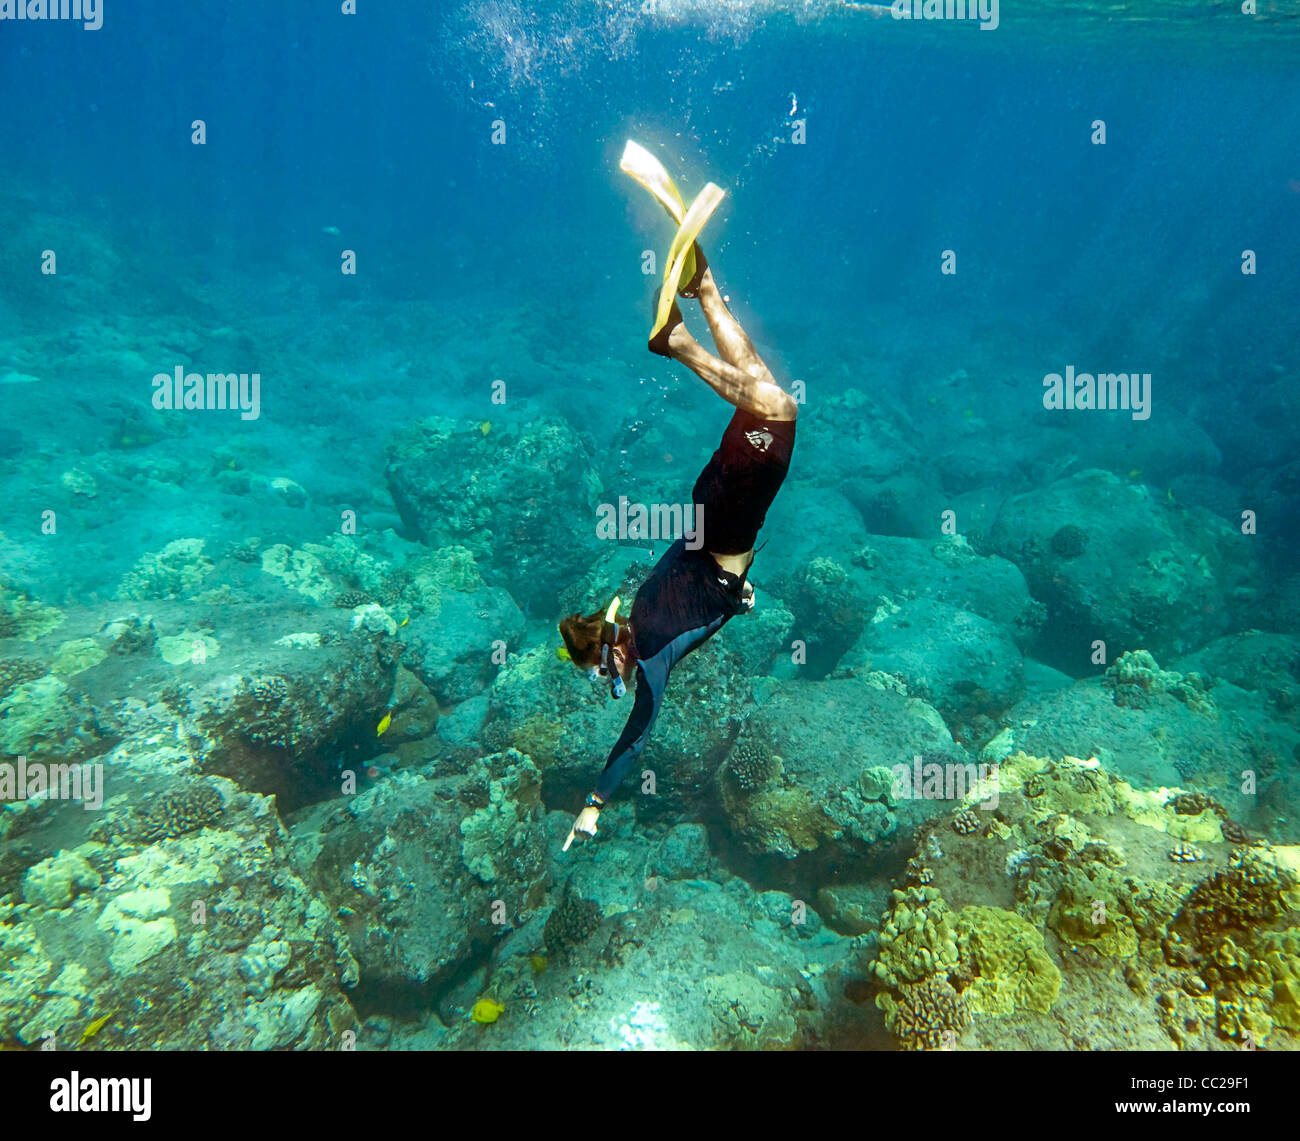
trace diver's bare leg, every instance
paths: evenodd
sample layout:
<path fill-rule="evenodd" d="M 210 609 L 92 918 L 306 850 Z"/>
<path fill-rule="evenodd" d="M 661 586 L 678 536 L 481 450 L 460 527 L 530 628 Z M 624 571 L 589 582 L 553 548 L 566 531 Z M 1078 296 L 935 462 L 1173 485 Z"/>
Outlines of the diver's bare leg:
<path fill-rule="evenodd" d="M 667 342 L 669 356 L 692 370 L 729 403 L 763 419 L 778 421 L 794 420 L 797 415 L 797 406 L 793 398 L 778 385 L 756 354 L 757 373 L 719 359 L 702 347 L 687 330 L 684 323 L 679 321 L 670 331 Z"/>
<path fill-rule="evenodd" d="M 696 295 L 703 310 L 720 357 L 728 363 L 738 367 L 753 376 L 773 380 L 770 373 L 749 337 L 726 306 L 710 269 L 705 268 Z"/>

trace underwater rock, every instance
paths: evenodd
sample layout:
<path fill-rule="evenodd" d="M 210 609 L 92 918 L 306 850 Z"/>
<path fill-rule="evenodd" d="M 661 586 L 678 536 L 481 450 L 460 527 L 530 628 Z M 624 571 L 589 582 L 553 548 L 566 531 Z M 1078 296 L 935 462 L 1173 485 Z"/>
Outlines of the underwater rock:
<path fill-rule="evenodd" d="M 94 1049 L 339 1048 L 341 1032 L 359 1025 L 341 988 L 356 983 L 356 969 L 335 919 L 292 870 L 285 838 L 272 802 L 225 786 L 228 802 L 219 825 L 147 845 L 121 830 L 106 828 L 106 842 L 78 847 L 76 866 L 61 852 L 32 882 L 30 905 L 0 907 L 0 1041 L 35 1046 L 51 1035 L 58 1048 L 76 1047 L 99 1011 L 112 1014 L 95 1032 Z M 62 894 L 78 889 L 70 903 Z"/>
<path fill-rule="evenodd" d="M 439 701 L 453 705 L 486 690 L 499 670 L 499 655 L 519 651 L 525 626 L 524 615 L 504 588 L 484 586 L 472 593 L 452 590 L 443 595 L 439 615 L 416 617 L 398 635 L 408 648 L 403 662 L 429 689 Z"/>
<path fill-rule="evenodd" d="M 793 635 L 807 646 L 807 667 L 810 677 L 822 677 L 829 673 L 867 627 L 874 607 L 857 583 L 841 565 L 826 557 L 816 557 L 803 565 L 780 586 L 785 601 L 795 618 Z"/>
<path fill-rule="evenodd" d="M 1138 785 L 1199 785 L 1223 803 L 1233 819 L 1259 828 L 1263 822 L 1252 819 L 1257 810 L 1263 813 L 1263 789 L 1286 776 L 1288 759 L 1300 741 L 1300 728 L 1274 706 L 1270 692 L 1249 692 L 1224 681 L 1162 670 L 1149 654 L 1125 655 L 1105 677 L 1076 681 L 1071 686 L 1024 700 L 1003 715 L 1004 729 L 985 749 L 1005 755 L 1020 750 L 1033 754 L 1097 756 L 1104 765 Z M 1242 793 L 1242 772 L 1254 772 L 1261 792 L 1260 800 Z M 1225 723 L 1249 727 L 1245 733 L 1224 733 Z"/>
<path fill-rule="evenodd" d="M 559 592 L 588 569 L 601 552 L 595 529 L 601 482 L 582 439 L 563 421 L 553 416 L 539 416 L 521 427 L 483 434 L 478 425 L 435 416 L 401 431 L 388 443 L 386 475 L 390 492 L 405 523 L 432 546 L 461 545 L 471 551 L 492 584 L 507 587 L 521 603 L 540 612 L 552 606 Z"/>
<path fill-rule="evenodd" d="M 691 879 L 706 876 L 712 861 L 708 839 L 708 832 L 702 824 L 692 823 L 681 823 L 672 827 L 659 845 L 653 863 L 653 867 L 657 875 L 670 879 Z"/>
<path fill-rule="evenodd" d="M 291 828 L 303 873 L 339 913 L 365 985 L 407 988 L 435 983 L 454 975 L 489 948 L 506 923 L 517 924 L 543 904 L 548 877 L 541 824 L 540 775 L 528 758 L 512 751 L 484 757 L 467 775 L 438 776 L 432 768 L 396 770 L 385 779 L 344 800 L 324 803 L 296 820 Z M 430 843 L 430 837 L 454 837 L 451 843 Z M 499 915 L 496 900 L 503 900 L 505 911 Z"/>
<path fill-rule="evenodd" d="M 911 767 L 914 756 L 923 754 L 961 761 L 961 754 L 934 708 L 862 678 L 787 682 L 747 719 L 741 739 L 749 741 L 741 758 L 751 753 L 762 763 L 744 765 L 743 785 L 725 764 L 718 773 L 718 795 L 733 834 L 755 854 L 779 854 L 790 860 L 833 843 L 860 854 L 904 824 L 909 827 L 947 807 L 918 798 L 887 803 L 893 790 L 862 784 L 863 771 L 902 764 Z"/>
<path fill-rule="evenodd" d="M 1193 653 L 1174 662 L 1172 668 L 1183 674 L 1193 673 L 1226 681 L 1243 690 L 1264 692 L 1280 714 L 1293 720 L 1300 715 L 1300 636 L 1251 630 L 1217 639 Z"/>
<path fill-rule="evenodd" d="M 851 955 L 852 942 L 818 927 L 814 933 L 801 934 L 799 919 L 815 920 L 799 902 L 781 892 L 758 893 L 741 879 L 729 878 L 724 885 L 709 881 L 665 879 L 621 905 L 606 903 L 600 925 L 583 924 L 584 938 L 570 942 L 562 957 L 546 956 L 541 972 L 534 964 L 538 946 L 523 928 L 503 940 L 494 959 L 490 992 L 503 1008 L 488 1044 L 468 1016 L 482 990 L 466 986 L 440 1004 L 441 1017 L 454 1028 L 449 1044 L 455 1048 L 540 1049 L 560 1043 L 571 1049 L 782 1049 L 816 1045 L 817 1008 L 824 995 L 816 976 Z M 642 866 L 648 851 L 645 835 L 632 833 L 625 837 L 603 833 L 601 859 L 621 868 Z M 609 887 L 610 873 L 596 865 L 593 880 Z"/>
<path fill-rule="evenodd" d="M 913 598 L 926 599 L 975 614 L 1000 628 L 1023 652 L 1032 644 L 1044 619 L 1046 609 L 1032 597 L 1022 571 L 1013 563 L 996 555 L 980 552 L 962 535 L 945 536 L 938 540 L 872 535 L 853 561 L 860 587 L 867 595 L 897 603 Z"/>
<path fill-rule="evenodd" d="M 1050 618 L 1033 653 L 1047 663 L 1076 674 L 1086 672 L 1094 639 L 1104 640 L 1114 653 L 1141 646 L 1159 655 L 1182 652 L 1227 632 L 1236 623 L 1238 614 L 1256 595 L 1251 549 L 1226 522 L 1197 509 L 1182 509 L 1152 496 L 1146 486 L 1129 483 L 1105 471 L 1089 470 L 1062 479 L 1046 488 L 1011 497 L 1003 503 L 988 539 L 996 552 L 1020 566 L 1035 596 L 1046 604 Z M 1064 555 L 1054 548 L 1053 541 L 1069 525 L 1087 533 L 1088 543 L 1069 542 Z"/>
<path fill-rule="evenodd" d="M 1012 637 L 991 622 L 972 613 L 929 599 L 915 599 L 901 603 L 871 623 L 853 648 L 840 661 L 841 670 L 857 673 L 881 670 L 902 680 L 910 693 L 936 707 L 950 726 L 960 726 L 977 716 L 997 716 L 1024 696 L 1024 663 Z"/>

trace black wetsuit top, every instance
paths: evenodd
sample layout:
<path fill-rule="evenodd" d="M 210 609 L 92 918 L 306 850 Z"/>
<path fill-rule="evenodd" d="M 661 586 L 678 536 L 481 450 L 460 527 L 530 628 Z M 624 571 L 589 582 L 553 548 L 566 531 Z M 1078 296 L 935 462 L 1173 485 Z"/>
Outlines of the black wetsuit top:
<path fill-rule="evenodd" d="M 729 424 L 720 445 L 694 486 L 693 500 L 702 507 L 703 545 L 697 550 L 687 549 L 686 539 L 678 539 L 662 557 L 636 595 L 630 616 L 633 654 L 637 660 L 635 702 L 627 724 L 611 752 L 593 792 L 607 802 L 641 754 L 658 715 L 669 674 L 676 663 L 720 629 L 731 617 L 748 609 L 741 598 L 748 571 L 739 576 L 722 569 L 710 553 L 739 554 L 751 550 L 768 509 L 787 473 L 795 436 L 795 421 L 766 421 L 738 409 Z"/>
<path fill-rule="evenodd" d="M 638 759 L 657 718 L 668 677 L 675 664 L 724 625 L 727 620 L 746 609 L 741 600 L 745 578 L 723 570 L 706 549 L 688 550 L 685 539 L 679 539 L 670 547 L 636 595 L 630 617 L 637 661 L 635 702 L 627 724 L 609 756 L 593 791 L 606 802 Z"/>

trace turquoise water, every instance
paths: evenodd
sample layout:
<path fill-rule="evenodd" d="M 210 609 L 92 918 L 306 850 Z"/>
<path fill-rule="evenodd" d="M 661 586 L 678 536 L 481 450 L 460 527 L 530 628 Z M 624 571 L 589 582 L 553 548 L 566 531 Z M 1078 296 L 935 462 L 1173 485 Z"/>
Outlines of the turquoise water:
<path fill-rule="evenodd" d="M 104 3 L 100 28 L 69 20 L 0 20 L 6 115 L 0 122 L 0 947 L 0 1046 L 104 1048 L 1008 1048 L 1297 1046 L 1300 918 L 1291 907 L 1300 773 L 1297 483 L 1300 259 L 1300 11 L 1292 4 L 1121 7 L 1008 3 L 982 20 L 894 19 L 888 5 L 664 0 L 636 3 L 304 5 Z M 560 849 L 629 712 L 557 656 L 559 619 L 631 598 L 672 537 L 600 531 L 601 505 L 684 505 L 732 410 L 683 366 L 646 352 L 650 307 L 675 224 L 618 166 L 629 138 L 659 158 L 689 201 L 711 180 L 727 193 L 700 240 L 733 311 L 799 409 L 798 445 L 750 575 L 759 603 L 676 668 L 647 750 L 590 840 Z M 971 809 L 950 777 L 1002 765 L 1000 805 Z M 1029 978 L 1007 982 L 999 948 L 1033 944 Z M 1277 890 L 1239 914 L 1231 901 L 1252 874 Z M 1154 998 L 1171 987 L 1190 1005 L 1175 1018 Z M 682 301 L 688 327 L 711 349 L 696 303 Z M 161 978 L 188 980 L 182 991 L 141 1001 Z M 1144 986 L 1112 987 L 1113 968 L 1143 973 Z M 1246 967 L 1217 960 L 1226 930 Z M 1112 919 L 1080 918 L 1100 898 Z"/>

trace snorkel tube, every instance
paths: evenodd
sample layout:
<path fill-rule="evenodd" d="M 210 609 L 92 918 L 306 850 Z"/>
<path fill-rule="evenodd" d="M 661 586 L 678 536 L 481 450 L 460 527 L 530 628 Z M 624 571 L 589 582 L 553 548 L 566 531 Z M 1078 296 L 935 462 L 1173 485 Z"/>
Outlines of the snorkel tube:
<path fill-rule="evenodd" d="M 611 695 L 616 699 L 622 698 L 626 691 L 625 683 L 616 667 L 614 649 L 618 636 L 616 616 L 621 600 L 616 595 L 606 610 L 602 628 L 601 663 L 599 667 L 600 676 L 610 678 Z"/>

